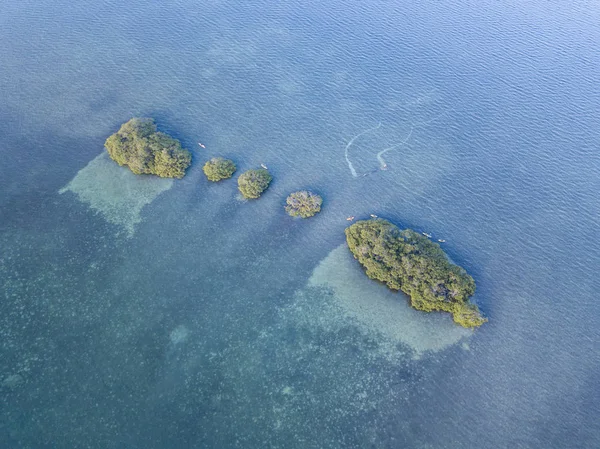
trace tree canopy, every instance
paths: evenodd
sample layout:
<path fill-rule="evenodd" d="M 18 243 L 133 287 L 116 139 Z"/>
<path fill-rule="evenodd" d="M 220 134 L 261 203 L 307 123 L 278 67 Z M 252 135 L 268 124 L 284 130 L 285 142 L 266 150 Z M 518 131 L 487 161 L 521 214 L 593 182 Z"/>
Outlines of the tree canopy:
<path fill-rule="evenodd" d="M 203 170 L 208 180 L 215 182 L 217 182 L 221 180 L 230 178 L 234 173 L 236 171 L 236 167 L 233 161 L 225 159 L 221 157 L 215 157 L 210 160 L 203 165 Z"/>
<path fill-rule="evenodd" d="M 272 179 L 272 177 L 266 169 L 252 169 L 241 174 L 238 179 L 238 187 L 243 196 L 248 199 L 255 199 L 260 197 L 263 192 L 267 189 Z"/>
<path fill-rule="evenodd" d="M 311 192 L 305 190 L 303 191 L 299 191 L 292 193 L 287 197 L 285 209 L 290 216 L 308 218 L 313 216 L 320 211 L 323 200 L 320 196 Z"/>
<path fill-rule="evenodd" d="M 176 178 L 182 178 L 191 163 L 191 153 L 182 148 L 179 141 L 157 130 L 154 120 L 150 118 L 133 118 L 121 126 L 118 132 L 110 136 L 105 143 L 109 156 L 121 166 L 128 166 L 131 171 L 136 174 L 153 174 L 161 177 Z"/>
<path fill-rule="evenodd" d="M 381 219 L 359 221 L 347 228 L 345 232 L 348 245 L 353 255 L 365 268 L 367 276 L 385 283 L 390 289 L 402 291 L 410 296 L 411 304 L 414 308 L 424 311 L 445 311 L 451 313 L 455 322 L 465 327 L 477 327 L 488 321 L 481 314 L 477 306 L 468 301 L 475 291 L 475 283 L 472 277 L 462 268 L 449 262 L 440 246 L 410 229 L 401 230 L 390 222 Z"/>

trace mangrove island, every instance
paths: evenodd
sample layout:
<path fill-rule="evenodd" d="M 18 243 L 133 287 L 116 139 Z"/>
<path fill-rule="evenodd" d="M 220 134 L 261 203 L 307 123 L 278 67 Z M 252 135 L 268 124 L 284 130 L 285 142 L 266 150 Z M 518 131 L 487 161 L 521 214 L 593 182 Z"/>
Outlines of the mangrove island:
<path fill-rule="evenodd" d="M 211 159 L 203 165 L 203 170 L 208 180 L 215 182 L 230 178 L 236 172 L 236 167 L 233 161 L 225 159 L 221 157 L 216 157 Z"/>
<path fill-rule="evenodd" d="M 451 313 L 455 322 L 466 328 L 477 327 L 488 321 L 481 314 L 477 306 L 468 301 L 475 291 L 475 281 L 463 268 L 449 262 L 446 255 L 439 245 L 410 229 L 401 230 L 390 222 L 382 219 L 370 219 L 356 222 L 345 230 L 347 242 L 351 252 L 365 269 L 368 277 L 385 283 L 390 289 L 400 290 L 409 295 L 412 307 L 422 311 L 443 311 Z"/>
<path fill-rule="evenodd" d="M 299 191 L 292 193 L 287 197 L 285 209 L 289 215 L 295 217 L 308 218 L 313 216 L 321 210 L 322 200 L 321 196 L 305 190 L 303 191 Z"/>
<path fill-rule="evenodd" d="M 164 133 L 158 132 L 153 119 L 149 118 L 133 118 L 121 126 L 118 132 L 110 136 L 105 143 L 105 147 L 110 157 L 121 166 L 127 166 L 134 174 L 151 174 L 166 178 L 182 178 L 191 163 L 191 153 L 181 147 L 180 142 Z"/>
<path fill-rule="evenodd" d="M 272 178 L 267 169 L 255 169 L 249 170 L 241 174 L 238 179 L 238 186 L 239 190 L 246 199 L 255 199 L 260 197 L 263 192 L 267 189 L 272 179 Z"/>

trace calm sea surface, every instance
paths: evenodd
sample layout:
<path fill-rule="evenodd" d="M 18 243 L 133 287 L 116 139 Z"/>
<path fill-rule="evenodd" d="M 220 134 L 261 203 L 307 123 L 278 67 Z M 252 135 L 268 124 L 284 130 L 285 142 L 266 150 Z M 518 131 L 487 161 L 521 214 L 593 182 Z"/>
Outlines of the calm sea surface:
<path fill-rule="evenodd" d="M 0 442 L 1 448 L 595 448 L 600 447 L 600 316 L 599 305 L 600 242 L 600 5 L 591 1 L 310 1 L 302 2 L 254 1 L 4 1 L 0 18 Z M 490 321 L 474 333 L 458 331 L 448 317 L 411 313 L 400 294 L 393 299 L 402 305 L 379 314 L 372 304 L 386 304 L 388 291 L 368 283 L 343 250 L 345 217 L 368 218 L 371 213 L 444 240 L 444 250 L 477 279 L 476 301 Z M 140 180 L 100 157 L 105 139 L 132 116 L 150 116 L 194 153 L 194 163 L 185 179 L 166 184 L 150 177 Z M 267 163 L 275 181 L 259 201 L 243 202 L 237 196 L 235 179 L 209 185 L 201 171 L 202 162 L 215 155 L 233 158 L 241 171 Z M 324 196 L 324 212 L 310 220 L 292 220 L 282 209 L 287 193 L 306 187 Z"/>

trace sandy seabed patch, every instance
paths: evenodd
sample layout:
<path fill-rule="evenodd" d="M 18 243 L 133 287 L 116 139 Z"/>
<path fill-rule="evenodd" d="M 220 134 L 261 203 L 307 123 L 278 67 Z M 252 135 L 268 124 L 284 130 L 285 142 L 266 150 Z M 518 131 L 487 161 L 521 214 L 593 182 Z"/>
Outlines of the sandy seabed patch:
<path fill-rule="evenodd" d="M 454 324 L 449 314 L 439 313 L 428 313 L 417 311 L 410 306 L 405 295 L 390 290 L 383 285 L 371 280 L 365 275 L 358 262 L 354 260 L 346 245 L 342 244 L 331 252 L 314 270 L 308 282 L 308 287 L 320 287 L 330 289 L 333 294 L 333 302 L 340 315 L 339 319 L 353 322 L 365 333 L 378 335 L 389 343 L 408 345 L 417 357 L 428 351 L 436 352 L 456 343 L 471 335 L 472 331 Z"/>
<path fill-rule="evenodd" d="M 123 228 L 130 237 L 135 233 L 135 225 L 141 222 L 141 210 L 162 193 L 172 187 L 174 180 L 150 175 L 135 175 L 128 168 L 119 166 L 104 151 L 77 173 L 75 177 L 64 187 L 59 190 L 60 194 L 71 192 L 75 194 L 81 202 L 86 204 L 94 211 L 100 214 L 109 222 Z"/>

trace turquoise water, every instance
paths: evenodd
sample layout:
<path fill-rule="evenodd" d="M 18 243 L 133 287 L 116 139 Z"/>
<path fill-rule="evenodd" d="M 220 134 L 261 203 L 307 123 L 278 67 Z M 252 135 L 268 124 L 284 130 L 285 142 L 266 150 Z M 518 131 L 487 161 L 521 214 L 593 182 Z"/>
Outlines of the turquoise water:
<path fill-rule="evenodd" d="M 596 274 L 600 266 L 600 74 L 600 10 L 591 2 L 468 2 L 456 0 L 418 4 L 341 1 L 282 4 L 278 2 L 68 2 L 60 1 L 4 4 L 0 22 L 0 294 L 0 448 L 326 447 L 497 448 L 588 448 L 600 446 L 599 327 Z M 372 213 L 446 240 L 444 250 L 477 279 L 476 300 L 490 322 L 473 334 L 458 331 L 447 317 L 411 313 L 399 295 L 395 304 L 383 287 L 361 282 L 360 271 L 342 250 L 347 215 L 365 219 Z M 194 164 L 185 179 L 167 185 L 151 179 L 138 180 L 99 159 L 105 138 L 132 116 L 150 116 L 194 153 Z M 233 158 L 241 171 L 266 163 L 276 179 L 259 202 L 239 201 L 234 180 L 209 186 L 200 169 L 204 160 L 217 155 Z M 325 197 L 323 212 L 309 221 L 291 220 L 282 209 L 287 193 L 308 187 Z"/>

